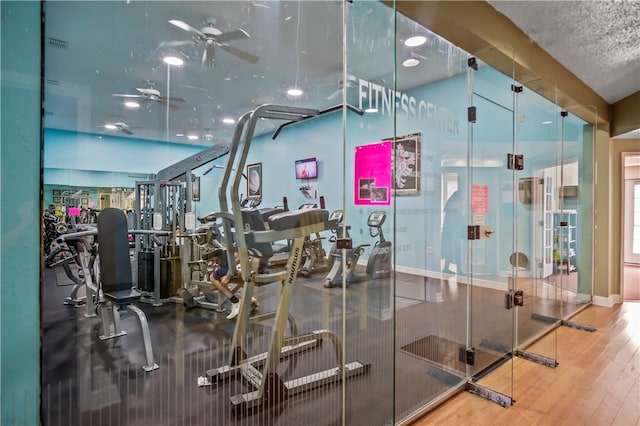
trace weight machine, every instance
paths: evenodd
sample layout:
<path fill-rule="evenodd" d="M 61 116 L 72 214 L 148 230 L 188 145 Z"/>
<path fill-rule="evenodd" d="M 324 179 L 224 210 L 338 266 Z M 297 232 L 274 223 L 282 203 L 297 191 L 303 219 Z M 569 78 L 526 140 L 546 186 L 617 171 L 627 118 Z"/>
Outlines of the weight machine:
<path fill-rule="evenodd" d="M 148 181 L 136 182 L 135 194 L 136 200 L 136 209 L 133 216 L 132 225 L 137 259 L 134 277 L 136 287 L 143 292 L 142 300 L 158 306 L 175 296 L 178 290 L 191 283 L 191 269 L 199 262 L 192 259 L 193 239 L 201 236 L 196 234 L 195 215 L 192 210 L 194 199 L 199 199 L 199 181 L 194 179 L 192 171 L 229 153 L 228 146 L 216 145 L 193 155 L 161 170 Z M 194 188 L 197 194 L 194 198 Z"/>

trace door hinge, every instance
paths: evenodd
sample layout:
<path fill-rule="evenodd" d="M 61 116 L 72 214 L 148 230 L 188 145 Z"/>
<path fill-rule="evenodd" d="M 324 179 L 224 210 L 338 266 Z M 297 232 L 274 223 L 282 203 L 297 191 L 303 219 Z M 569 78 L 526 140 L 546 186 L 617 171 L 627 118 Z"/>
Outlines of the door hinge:
<path fill-rule="evenodd" d="M 468 349 L 464 347 L 459 347 L 459 361 L 465 364 L 472 366 L 475 364 L 475 351 L 473 347 Z"/>
<path fill-rule="evenodd" d="M 507 156 L 507 168 L 510 170 L 523 170 L 524 168 L 524 157 L 523 155 L 508 153 Z"/>
<path fill-rule="evenodd" d="M 512 84 L 510 89 L 516 93 L 521 93 L 523 90 L 523 86 L 518 85 L 514 85 Z"/>
<path fill-rule="evenodd" d="M 475 106 L 472 106 L 468 108 L 468 120 L 469 122 L 474 123 L 476 122 L 476 117 L 477 115 Z"/>
<path fill-rule="evenodd" d="M 505 309 L 510 310 L 515 306 L 523 306 L 524 300 L 524 294 L 522 290 L 509 290 L 505 295 Z"/>
<path fill-rule="evenodd" d="M 339 249 L 352 249 L 352 239 L 350 238 L 338 238 L 336 241 L 336 248 Z"/>
<path fill-rule="evenodd" d="M 477 59 L 474 57 L 470 57 L 467 62 L 469 67 L 477 71 L 478 69 Z"/>

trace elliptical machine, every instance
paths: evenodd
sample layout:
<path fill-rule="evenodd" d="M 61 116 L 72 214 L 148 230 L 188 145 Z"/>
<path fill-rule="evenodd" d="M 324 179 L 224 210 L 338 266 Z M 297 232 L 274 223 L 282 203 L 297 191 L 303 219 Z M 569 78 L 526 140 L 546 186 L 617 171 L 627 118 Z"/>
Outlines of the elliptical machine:
<path fill-rule="evenodd" d="M 375 244 L 367 261 L 366 272 L 367 279 L 372 280 L 389 277 L 391 273 L 391 263 L 392 243 L 385 239 L 382 229 L 382 226 L 386 218 L 386 213 L 383 211 L 374 211 L 369 216 L 367 222 L 370 236 L 374 238 L 378 237 L 379 239 Z M 370 246 L 370 244 L 361 244 L 356 247 L 346 251 L 346 282 L 347 286 L 352 283 L 360 281 L 360 277 L 356 273 L 357 262 L 364 251 L 364 248 Z M 342 259 L 342 254 L 341 250 L 336 250 L 331 254 L 335 259 L 331 270 L 325 279 L 323 285 L 326 288 L 332 288 L 341 285 L 343 276 Z M 351 239 L 348 232 L 350 226 L 339 226 L 337 228 L 337 238 L 342 238 Z M 342 224 L 343 211 L 338 211 L 333 213 L 331 217 L 333 218 L 335 214 L 339 213 L 339 224 Z M 341 236 L 343 228 L 345 233 L 344 237 Z"/>
<path fill-rule="evenodd" d="M 370 214 L 367 222 L 370 236 L 374 238 L 379 237 L 372 250 L 367 262 L 366 271 L 367 277 L 372 280 L 389 277 L 391 273 L 391 265 L 392 243 L 385 239 L 382 229 L 382 225 L 387 217 L 385 211 L 375 211 Z"/>

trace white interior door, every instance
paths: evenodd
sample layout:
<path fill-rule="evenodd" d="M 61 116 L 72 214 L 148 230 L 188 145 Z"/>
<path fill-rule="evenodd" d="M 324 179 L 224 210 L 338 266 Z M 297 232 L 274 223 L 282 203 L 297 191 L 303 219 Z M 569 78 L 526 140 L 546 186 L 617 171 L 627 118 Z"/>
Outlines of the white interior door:
<path fill-rule="evenodd" d="M 624 256 L 623 258 L 625 263 L 631 263 L 640 264 L 640 179 L 627 179 L 625 182 L 625 203 L 624 226 Z"/>

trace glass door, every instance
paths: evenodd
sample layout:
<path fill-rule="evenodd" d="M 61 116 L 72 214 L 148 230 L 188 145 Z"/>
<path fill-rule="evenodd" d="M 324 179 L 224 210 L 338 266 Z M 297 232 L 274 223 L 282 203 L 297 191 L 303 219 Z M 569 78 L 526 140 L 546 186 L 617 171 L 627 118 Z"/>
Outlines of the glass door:
<path fill-rule="evenodd" d="M 557 191 L 558 181 L 557 173 L 562 162 L 560 144 L 560 111 L 556 104 L 556 87 L 554 82 L 540 79 L 521 82 L 516 93 L 516 152 L 522 156 L 521 169 L 514 172 L 517 199 L 511 214 L 514 219 L 514 232 L 517 249 L 509 262 L 518 289 L 523 295 L 523 305 L 517 308 L 516 355 L 552 367 L 557 366 L 557 336 L 556 329 L 560 318 L 559 313 L 561 284 L 556 276 L 557 266 L 554 259 L 557 242 L 555 228 L 558 199 Z"/>
<path fill-rule="evenodd" d="M 500 66 L 493 68 L 474 57 L 469 58 L 468 78 L 469 86 L 469 145 L 467 163 L 467 175 L 462 188 L 467 200 L 465 213 L 468 227 L 468 235 L 466 267 L 460 275 L 460 281 L 469 287 L 468 298 L 468 329 L 466 347 L 460 349 L 459 356 L 467 362 L 470 379 L 468 389 L 505 406 L 511 405 L 513 389 L 512 356 L 514 332 L 515 306 L 519 301 L 517 289 L 509 259 L 517 250 L 514 228 L 513 206 L 516 201 L 517 189 L 514 183 L 515 170 L 510 170 L 507 163 L 507 153 L 515 153 L 514 125 L 516 118 L 514 99 L 516 95 L 513 77 L 513 52 L 508 48 L 494 48 L 477 55 L 484 58 L 493 57 Z"/>

